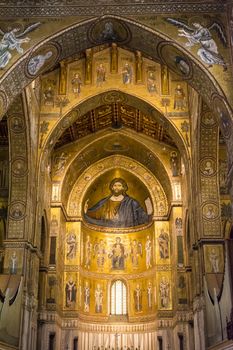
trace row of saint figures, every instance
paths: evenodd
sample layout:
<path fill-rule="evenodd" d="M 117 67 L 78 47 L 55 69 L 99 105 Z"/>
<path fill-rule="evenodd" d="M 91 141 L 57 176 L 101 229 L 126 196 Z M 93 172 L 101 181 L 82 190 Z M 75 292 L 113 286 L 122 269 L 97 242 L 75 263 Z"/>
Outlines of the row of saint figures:
<path fill-rule="evenodd" d="M 122 315 L 128 314 L 127 310 L 128 304 L 127 298 L 134 299 L 129 301 L 133 303 L 133 308 L 134 312 L 139 313 L 145 311 L 152 311 L 157 302 L 157 293 L 158 295 L 159 309 L 168 309 L 171 305 L 171 290 L 170 286 L 171 284 L 167 276 L 165 275 L 161 277 L 157 292 L 151 281 L 149 280 L 145 289 L 139 282 L 134 289 L 132 294 L 127 297 L 127 292 L 123 295 L 119 294 L 118 297 L 116 294 L 112 295 L 113 292 L 114 284 L 112 285 L 110 294 L 111 302 L 111 309 L 110 314 L 119 315 L 115 311 L 117 307 L 115 306 L 119 301 L 117 298 L 121 298 L 122 308 Z M 107 305 L 108 297 L 106 294 L 106 289 L 101 283 L 97 283 L 94 290 L 90 286 L 90 284 L 87 280 L 82 288 L 77 288 L 77 283 L 70 277 L 65 286 L 65 306 L 69 309 L 75 309 L 79 292 L 81 299 L 81 309 L 86 313 L 93 311 L 97 314 L 101 314 L 104 313 L 105 307 Z M 122 289 L 126 288 L 125 284 L 122 282 Z M 94 309 L 91 310 L 91 303 L 94 304 Z"/>
<path fill-rule="evenodd" d="M 120 237 L 115 237 L 115 241 L 109 245 L 104 239 L 94 239 L 93 242 L 88 234 L 84 243 L 83 265 L 86 269 L 90 269 L 92 265 L 97 267 L 97 269 L 104 269 L 110 260 L 112 270 L 126 270 L 126 264 L 131 266 L 135 269 L 139 268 L 144 259 L 147 270 L 153 266 L 153 242 L 149 235 L 147 237 L 145 243 L 144 243 L 139 239 L 134 238 L 129 242 Z M 169 234 L 162 228 L 157 239 L 159 254 L 159 259 L 167 262 L 170 257 L 169 243 L 170 239 Z M 71 262 L 77 258 L 77 237 L 72 231 L 68 236 L 66 242 L 67 248 L 66 257 L 67 261 Z"/>
<path fill-rule="evenodd" d="M 177 82 L 176 86 L 171 89 L 172 90 L 170 93 L 168 86 L 166 89 L 166 94 L 162 95 L 168 95 L 173 97 L 173 109 L 177 111 L 185 111 L 187 107 L 187 98 L 184 86 Z M 54 107 L 57 103 L 56 97 L 57 93 L 56 88 L 56 81 L 53 79 L 49 79 L 44 83 L 44 87 L 42 92 L 43 100 L 43 105 L 47 107 Z M 82 95 L 82 90 L 85 85 L 80 71 L 76 71 L 72 76 L 67 82 L 68 86 L 68 90 L 72 92 L 74 97 L 78 97 Z M 146 74 L 145 88 L 149 95 L 152 97 L 159 94 L 160 84 L 158 80 L 156 72 L 153 70 L 148 70 Z M 105 66 L 102 63 L 97 66 L 96 71 L 96 88 L 103 88 L 107 81 L 107 71 Z M 121 72 L 122 76 L 122 84 L 125 86 L 129 85 L 133 83 L 133 65 L 126 62 Z M 169 103 L 170 106 L 170 100 Z"/>

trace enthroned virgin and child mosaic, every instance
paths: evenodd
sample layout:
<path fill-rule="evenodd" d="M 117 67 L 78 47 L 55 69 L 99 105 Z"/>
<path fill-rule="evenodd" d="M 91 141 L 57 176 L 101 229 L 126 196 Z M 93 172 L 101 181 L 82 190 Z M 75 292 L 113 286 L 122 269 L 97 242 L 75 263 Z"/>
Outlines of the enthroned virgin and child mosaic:
<path fill-rule="evenodd" d="M 133 227 L 141 225 L 145 225 L 151 222 L 152 214 L 153 210 L 151 200 L 149 196 L 146 196 L 143 205 L 141 202 L 127 194 L 128 188 L 127 182 L 121 177 L 116 177 L 111 180 L 109 187 L 110 192 L 107 196 L 96 201 L 93 205 L 89 206 L 89 199 L 85 200 L 84 211 L 84 217 L 88 224 L 93 224 L 99 226 L 117 228 L 126 228 Z"/>

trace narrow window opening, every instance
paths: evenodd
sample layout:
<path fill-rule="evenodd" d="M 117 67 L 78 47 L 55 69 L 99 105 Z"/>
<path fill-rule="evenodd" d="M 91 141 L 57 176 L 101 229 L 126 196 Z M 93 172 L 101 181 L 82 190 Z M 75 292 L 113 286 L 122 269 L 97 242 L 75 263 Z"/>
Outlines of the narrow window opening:
<path fill-rule="evenodd" d="M 127 292 L 125 284 L 122 281 L 118 280 L 111 285 L 111 314 L 114 315 L 126 315 L 127 313 Z"/>

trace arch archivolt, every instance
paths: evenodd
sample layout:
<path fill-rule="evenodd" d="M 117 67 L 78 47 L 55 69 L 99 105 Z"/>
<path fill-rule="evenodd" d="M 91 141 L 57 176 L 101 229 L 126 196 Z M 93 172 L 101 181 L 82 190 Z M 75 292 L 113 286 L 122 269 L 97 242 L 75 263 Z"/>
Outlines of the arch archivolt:
<path fill-rule="evenodd" d="M 36 45 L 16 62 L 12 68 L 2 78 L 2 83 L 0 107 L 1 115 L 5 112 L 12 101 L 22 90 L 29 83 L 42 73 L 53 66 L 58 62 L 84 51 L 88 48 L 107 43 L 101 37 L 95 36 L 94 32 L 101 33 L 107 20 L 111 20 L 119 35 L 118 36 L 119 47 L 122 44 L 130 49 L 139 50 L 144 55 L 167 66 L 178 75 L 181 80 L 186 80 L 194 89 L 200 93 L 211 108 L 215 95 L 218 95 L 226 98 L 219 84 L 209 72 L 194 56 L 185 50 L 178 44 L 174 44 L 169 41 L 168 37 L 132 20 L 130 20 L 116 16 L 104 16 L 95 24 L 96 18 L 87 20 L 65 29 L 50 37 Z M 33 73 L 30 69 L 34 58 L 40 55 L 45 55 L 48 51 L 52 51 L 52 56 L 38 68 Z M 177 68 L 174 64 L 176 57 L 182 57 L 187 64 L 189 74 L 185 74 Z M 231 119 L 231 108 L 229 111 L 228 119 Z M 170 33 L 174 32 L 172 27 L 170 27 Z M 219 117 L 221 113 L 216 113 Z M 134 32 L 133 36 L 130 34 Z M 144 40 L 146 36 L 147 40 Z"/>
<path fill-rule="evenodd" d="M 70 107 L 66 110 L 62 116 L 57 120 L 57 114 L 52 112 L 51 115 L 45 114 L 41 114 L 41 125 L 47 123 L 47 130 L 41 132 L 41 138 L 43 134 L 43 139 L 41 143 L 41 151 L 47 148 L 51 149 L 64 131 L 68 127 L 77 121 L 81 121 L 84 115 L 93 109 L 98 108 L 105 104 L 118 103 L 137 108 L 146 116 L 143 118 L 154 118 L 154 120 L 160 123 L 170 132 L 171 136 L 177 139 L 178 146 L 184 151 L 188 152 L 190 149 L 190 136 L 186 137 L 186 133 L 182 131 L 182 125 L 185 119 L 189 125 L 189 118 L 188 109 L 181 113 L 174 113 L 166 111 L 160 107 L 163 102 L 160 95 L 156 99 L 148 96 L 143 90 L 145 90 L 145 85 L 138 87 L 136 85 L 132 85 L 132 87 L 125 87 L 121 89 L 116 89 L 116 84 L 112 84 L 111 88 L 106 89 L 102 88 L 99 92 L 95 90 L 95 94 L 94 95 L 90 88 L 88 95 L 84 100 L 80 99 L 79 103 Z M 174 105 L 174 95 L 168 98 L 164 103 L 168 102 L 170 107 Z M 138 94 L 134 94 L 136 89 L 138 88 Z"/>
<path fill-rule="evenodd" d="M 95 32 L 100 33 L 101 29 L 100 24 L 110 20 L 116 25 L 116 30 L 120 33 L 119 38 L 119 42 L 132 48 L 138 49 L 154 59 L 159 60 L 161 59 L 160 55 L 156 49 L 159 44 L 164 43 L 172 47 L 171 41 L 171 37 L 174 37 L 173 40 L 177 40 L 173 25 L 163 26 L 164 33 L 152 29 L 147 26 L 132 19 L 128 19 L 119 16 L 107 15 L 98 18 L 97 22 L 97 17 L 85 20 L 71 25 L 71 26 L 64 28 L 64 23 L 60 24 L 63 28 L 56 28 L 56 33 L 42 40 L 41 37 L 46 37 L 48 23 L 43 23 L 44 29 L 41 24 L 31 36 L 35 45 L 31 45 L 32 41 L 30 43 L 30 49 L 27 49 L 26 53 L 16 61 L 13 56 L 12 65 L 8 64 L 8 71 L 2 76 L 1 83 L 6 86 L 5 82 L 12 73 L 17 77 L 19 63 L 23 62 L 23 70 L 24 77 L 27 70 L 28 58 L 37 52 L 37 50 L 51 43 L 57 43 L 59 46 L 59 61 L 67 57 L 69 57 L 89 47 L 106 43 L 104 40 L 94 34 Z M 199 60 L 199 57 L 183 49 L 183 43 L 177 42 L 177 47 L 181 53 L 186 54 L 188 58 L 192 60 L 196 66 L 200 65 L 200 67 L 208 76 L 209 81 L 214 79 L 209 72 Z M 32 78 L 25 81 L 25 78 L 21 83 L 21 89 L 36 77 L 46 70 L 46 64 L 41 69 L 36 72 L 35 76 L 29 75 Z M 6 90 L 10 103 L 12 94 L 8 94 L 9 90 Z M 160 17 L 161 25 L 166 17 Z M 218 85 L 217 90 L 220 94 L 221 89 Z M 49 32 L 55 28 L 50 26 Z M 132 32 L 138 35 L 132 36 Z M 16 96 L 18 92 L 15 91 L 14 96 Z M 21 79 L 17 79 L 18 84 Z"/>
<path fill-rule="evenodd" d="M 172 177 L 169 160 L 170 153 L 175 149 L 166 145 L 166 150 L 164 150 L 159 143 L 149 137 L 147 138 L 143 135 L 139 135 L 131 130 L 123 129 L 113 133 L 112 129 L 108 129 L 100 132 L 97 139 L 92 134 L 87 138 L 82 139 L 78 142 L 69 144 L 56 152 L 53 156 L 53 168 L 52 166 L 53 182 L 60 183 L 61 193 L 61 202 L 66 206 L 70 192 L 70 188 L 72 188 L 84 169 L 86 169 L 91 164 L 116 153 L 113 147 L 115 141 L 121 140 L 121 146 L 120 153 L 136 161 L 149 169 L 159 181 L 163 188 L 169 201 L 172 201 L 172 190 L 171 185 L 172 181 Z M 59 165 L 60 158 L 64 166 Z M 134 151 L 140 148 L 140 152 Z"/>
<path fill-rule="evenodd" d="M 125 48 L 136 51 L 140 51 L 144 57 L 150 57 L 150 60 L 159 62 L 167 67 L 176 74 L 178 80 L 187 82 L 197 91 L 201 94 L 211 108 L 214 101 L 221 98 L 225 99 L 225 96 L 219 84 L 206 68 L 191 54 L 185 50 L 178 44 L 174 44 L 168 40 L 168 37 L 132 20 L 128 20 L 117 16 L 104 16 L 98 22 L 99 30 L 109 19 L 119 32 L 119 39 L 118 45 L 120 50 L 125 51 L 119 47 L 123 44 Z M 67 28 L 42 41 L 36 45 L 28 52 L 18 60 L 2 78 L 1 103 L 0 111 L 4 113 L 15 97 L 21 92 L 24 87 L 49 68 L 51 69 L 56 63 L 85 51 L 88 48 L 95 47 L 101 44 L 109 50 L 108 45 L 99 37 L 94 36 L 96 18 L 84 21 Z M 161 107 L 162 101 L 155 96 L 151 98 L 145 95 L 145 91 L 140 84 L 134 84 L 133 87 L 137 92 L 136 96 L 132 96 L 132 92 L 124 86 L 114 88 L 119 92 L 112 94 L 108 90 L 112 90 L 111 79 L 106 82 L 106 87 L 100 88 L 100 92 L 106 89 L 105 96 L 111 97 L 112 101 L 117 102 L 122 90 L 125 96 L 130 92 L 132 101 L 138 99 L 147 101 L 141 108 L 145 108 L 149 112 L 153 114 L 156 118 L 161 119 L 175 140 L 178 134 L 178 143 L 182 144 L 186 143 L 183 149 L 188 149 L 188 142 L 185 133 L 181 129 L 181 120 L 175 119 L 165 107 L 166 103 Z M 56 141 L 65 129 L 75 120 L 83 115 L 88 109 L 87 104 L 90 109 L 90 98 L 85 97 L 85 101 L 88 100 L 88 104 L 84 103 L 80 103 L 82 99 L 80 97 L 78 106 L 74 108 L 75 104 L 64 106 L 62 113 L 59 117 L 59 122 L 57 122 L 58 109 L 56 110 L 56 118 L 41 115 L 41 133 L 40 137 L 41 145 L 41 150 L 48 156 Z M 52 51 L 52 58 L 47 62 L 34 74 L 30 74 L 29 67 L 30 60 L 39 55 L 44 55 L 48 51 Z M 183 57 L 188 67 L 188 74 L 183 74 L 174 64 L 176 55 Z M 216 114 L 222 118 L 223 111 L 229 125 L 231 124 L 231 109 L 225 100 L 224 104 L 226 108 L 219 109 Z M 92 103 L 96 106 L 100 106 L 102 102 L 99 95 L 92 97 Z M 121 72 L 118 72 L 118 79 L 120 83 L 121 76 Z M 132 31 L 137 35 L 131 36 Z M 230 141 L 226 143 L 230 148 Z M 162 116 L 161 111 L 167 116 Z M 181 136 L 183 136 L 183 140 L 180 142 Z M 187 164 L 186 158 L 183 164 Z M 146 36 L 147 40 L 143 40 Z"/>
<path fill-rule="evenodd" d="M 65 130 L 75 122 L 82 122 L 83 116 L 92 110 L 99 108 L 107 103 L 123 103 L 130 107 L 138 107 L 145 118 L 150 118 L 151 122 L 155 121 L 163 126 L 175 142 L 183 156 L 185 166 L 188 167 L 190 155 L 189 154 L 190 145 L 189 140 L 189 132 L 182 132 L 182 123 L 186 122 L 189 125 L 188 119 L 180 118 L 182 119 L 177 118 L 172 121 L 168 121 L 164 115 L 158 113 L 156 109 L 148 103 L 143 100 L 143 97 L 140 99 L 128 93 L 115 90 L 103 92 L 94 96 L 80 104 L 74 109 L 68 113 L 61 119 L 59 121 L 47 137 L 48 128 L 45 136 L 47 138 L 43 148 L 44 152 L 41 153 L 41 165 L 46 163 L 45 159 L 50 153 L 59 138 Z M 140 138 L 140 133 L 139 131 L 137 138 Z M 79 143 L 82 143 L 82 139 L 80 139 Z M 42 123 L 51 123 L 43 121 Z M 54 125 L 53 121 L 50 125 Z"/>
<path fill-rule="evenodd" d="M 82 207 L 84 198 L 86 193 L 88 189 L 95 180 L 101 175 L 102 175 L 109 170 L 117 168 L 126 170 L 134 175 L 136 171 L 137 176 L 148 189 L 151 196 L 153 206 L 154 210 L 154 217 L 165 217 L 168 213 L 168 204 L 166 196 L 160 184 L 153 174 L 137 162 L 129 158 L 124 156 L 117 155 L 115 156 L 111 156 L 100 161 L 96 163 L 92 166 L 85 170 L 76 182 L 70 194 L 68 202 L 67 212 L 69 216 L 79 218 L 81 219 L 82 213 Z"/>

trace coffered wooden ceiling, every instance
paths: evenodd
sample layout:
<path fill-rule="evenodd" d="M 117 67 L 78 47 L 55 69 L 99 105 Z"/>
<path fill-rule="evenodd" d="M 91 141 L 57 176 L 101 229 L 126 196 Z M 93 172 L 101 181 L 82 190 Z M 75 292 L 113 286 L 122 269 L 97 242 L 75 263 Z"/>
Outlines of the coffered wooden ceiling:
<path fill-rule="evenodd" d="M 109 104 L 103 105 L 95 109 L 80 117 L 68 128 L 65 131 L 58 140 L 55 146 L 56 149 L 62 146 L 73 142 L 92 133 L 94 133 L 102 129 L 107 128 L 119 129 L 125 127 L 146 135 L 156 140 L 170 145 L 176 147 L 175 143 L 166 130 L 163 125 L 158 123 L 152 116 L 146 115 L 136 108 L 120 103 Z"/>

